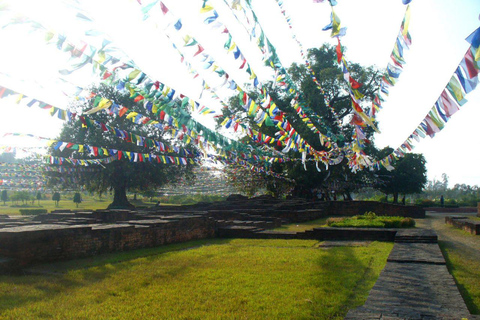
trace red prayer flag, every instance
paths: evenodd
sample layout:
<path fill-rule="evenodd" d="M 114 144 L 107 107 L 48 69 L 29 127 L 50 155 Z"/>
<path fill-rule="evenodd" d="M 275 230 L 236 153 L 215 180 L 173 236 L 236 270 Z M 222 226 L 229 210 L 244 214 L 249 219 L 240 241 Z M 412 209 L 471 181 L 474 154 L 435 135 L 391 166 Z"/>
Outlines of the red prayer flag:
<path fill-rule="evenodd" d="M 199 54 L 204 51 L 204 48 L 200 45 L 198 45 L 198 50 L 194 55 L 194 57 L 198 55 Z"/>
<path fill-rule="evenodd" d="M 349 77 L 349 81 L 351 85 L 351 88 L 354 89 L 359 89 L 362 85 L 363 84 L 359 83 L 356 81 L 351 77 Z"/>
<path fill-rule="evenodd" d="M 479 70 L 476 67 L 475 59 L 474 58 L 470 49 L 469 49 L 465 55 L 464 59 L 466 68 L 468 71 L 469 78 L 471 79 L 475 77 L 479 74 Z"/>
<path fill-rule="evenodd" d="M 342 58 L 342 54 L 341 45 L 339 38 L 337 38 L 338 42 L 337 46 L 336 47 L 337 58 L 337 62 L 340 63 Z"/>
<path fill-rule="evenodd" d="M 162 3 L 164 2 L 160 2 L 161 9 L 164 15 L 168 12 L 168 8 Z"/>
<path fill-rule="evenodd" d="M 138 102 L 144 99 L 145 98 L 141 95 L 138 95 L 134 100 L 134 102 Z"/>

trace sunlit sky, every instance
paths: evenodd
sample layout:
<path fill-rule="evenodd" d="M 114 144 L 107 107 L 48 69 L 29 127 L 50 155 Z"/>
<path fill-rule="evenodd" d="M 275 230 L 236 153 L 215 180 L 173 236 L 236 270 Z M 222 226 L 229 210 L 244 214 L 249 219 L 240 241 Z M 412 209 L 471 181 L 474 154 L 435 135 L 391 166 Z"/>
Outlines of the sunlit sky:
<path fill-rule="evenodd" d="M 390 146 L 396 148 L 412 133 L 431 108 L 446 85 L 469 45 L 464 39 L 479 26 L 480 0 L 412 0 L 410 30 L 413 44 L 405 54 L 406 64 L 397 84 L 393 87 L 378 116 L 380 134 L 375 135 L 375 142 L 378 147 Z M 113 51 L 113 55 L 127 56 L 153 79 L 158 80 L 197 100 L 201 90 L 199 79 L 192 78 L 165 36 L 158 6 L 153 8 L 150 20 L 142 21 L 141 7 L 136 0 L 113 0 L 51 1 L 11 0 L 0 4 L 10 4 L 10 9 L 38 21 L 56 31 L 65 33 L 71 40 L 79 39 L 97 45 L 104 36 L 112 41 L 111 45 L 123 51 Z M 18 24 L 0 30 L 0 85 L 65 109 L 74 91 L 74 85 L 61 81 L 58 71 L 69 65 L 68 56 L 51 45 L 46 46 L 42 32 L 33 32 L 31 26 Z M 480 118 L 480 88 L 466 96 L 468 102 L 449 121 L 443 130 L 432 139 L 427 138 L 416 144 L 415 152 L 423 153 L 426 159 L 429 179 L 440 178 L 443 172 L 449 176 L 450 186 L 459 183 L 480 185 L 480 173 L 476 165 L 480 156 L 480 137 L 477 123 Z M 386 66 L 406 8 L 400 0 L 339 0 L 334 12 L 341 18 L 342 27 L 348 27 L 347 35 L 342 38 L 342 44 L 347 47 L 346 58 L 351 61 L 382 68 Z M 196 0 L 163 0 L 175 16 L 182 18 L 183 30 L 192 35 L 215 57 L 218 63 L 240 83 L 248 78 L 238 70 L 237 62 L 224 52 L 222 39 L 201 21 L 206 17 L 198 14 L 202 1 Z M 293 32 L 306 48 L 318 47 L 323 43 L 337 43 L 322 28 L 329 23 L 331 10 L 328 3 L 315 3 L 311 0 L 285 0 L 285 9 L 291 20 Z M 13 98 L 0 99 L 0 136 L 7 132 L 28 133 L 50 138 L 55 138 L 64 122 L 52 118 L 43 110 L 14 103 Z M 287 67 L 293 62 L 302 63 L 298 47 L 275 1 L 271 0 L 253 0 L 252 5 L 267 36 L 276 48 L 283 65 Z M 264 81 L 272 80 L 272 73 L 262 65 L 258 48 L 238 24 L 223 0 L 211 1 L 257 75 Z M 64 79 L 82 88 L 97 80 L 88 66 Z M 76 6 L 96 21 L 92 24 L 75 19 Z M 101 32 L 101 36 L 85 37 L 85 31 L 93 29 Z M 217 110 L 219 105 L 205 98 L 202 103 Z M 0 139 L 0 145 L 13 144 L 11 139 Z M 0 24 L 4 25 L 5 15 L 0 15 Z M 144 5 L 152 2 L 143 0 Z"/>

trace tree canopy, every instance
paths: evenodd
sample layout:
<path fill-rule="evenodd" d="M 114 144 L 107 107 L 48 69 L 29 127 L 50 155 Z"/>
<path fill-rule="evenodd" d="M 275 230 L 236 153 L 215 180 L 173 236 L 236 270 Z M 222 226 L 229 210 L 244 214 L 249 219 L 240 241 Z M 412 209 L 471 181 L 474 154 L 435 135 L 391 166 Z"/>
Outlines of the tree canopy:
<path fill-rule="evenodd" d="M 126 196 L 126 192 L 142 192 L 178 182 L 183 177 L 189 179 L 193 178 L 192 168 L 193 164 L 189 162 L 183 164 L 173 163 L 164 163 L 160 161 L 161 157 L 187 155 L 186 148 L 190 148 L 192 154 L 197 152 L 193 146 L 184 144 L 180 141 L 172 142 L 172 137 L 164 130 L 160 130 L 157 126 L 138 124 L 134 123 L 134 116 L 131 120 L 102 110 L 85 116 L 85 113 L 100 104 L 98 97 L 106 99 L 117 106 L 127 108 L 136 114 L 145 112 L 143 105 L 134 101 L 128 92 L 116 90 L 113 86 L 102 85 L 92 89 L 94 98 L 87 100 L 76 106 L 79 115 L 84 114 L 79 120 L 67 122 L 64 126 L 58 138 L 59 142 L 51 147 L 52 155 L 80 159 L 110 159 L 110 161 L 103 162 L 99 165 L 80 168 L 74 168 L 67 179 L 63 174 L 54 172 L 50 173 L 50 185 L 59 184 L 66 188 L 72 185 L 84 187 L 87 191 L 103 193 L 109 190 L 114 190 L 114 199 L 109 208 L 125 208 L 132 207 Z M 73 144 L 74 148 L 62 147 L 64 142 Z M 179 106 L 179 101 L 174 101 L 173 107 Z M 152 143 L 153 138 L 157 143 Z"/>
<path fill-rule="evenodd" d="M 421 193 L 427 182 L 427 174 L 425 158 L 420 154 L 410 153 L 412 154 L 406 154 L 403 158 L 398 159 L 393 170 L 389 171 L 384 168 L 380 169 L 377 174 L 377 184 L 376 188 L 386 194 L 392 194 L 394 198 L 392 202 L 397 203 L 399 194 L 410 194 Z M 380 152 L 383 154 L 393 152 L 391 148 L 386 148 Z"/>
<path fill-rule="evenodd" d="M 310 71 L 303 65 L 293 64 L 289 70 L 293 83 L 301 94 L 296 97 L 317 130 L 331 141 L 330 146 L 308 125 L 304 118 L 298 116 L 296 109 L 291 107 L 293 97 L 271 82 L 266 89 L 276 105 L 294 129 L 314 150 L 329 152 L 331 157 L 327 165 L 307 155 L 303 162 L 301 152 L 289 151 L 286 157 L 298 160 L 281 163 L 266 164 L 271 171 L 282 174 L 296 182 L 294 193 L 299 194 L 309 193 L 311 189 L 321 189 L 327 197 L 333 191 L 349 199 L 352 192 L 367 185 L 374 186 L 376 177 L 368 170 L 359 171 L 351 170 L 349 162 L 354 153 L 347 151 L 361 147 L 360 153 L 371 155 L 373 161 L 378 153 L 372 138 L 374 130 L 371 126 L 366 126 L 353 110 L 354 106 L 351 101 L 351 85 L 344 78 L 344 72 L 336 61 L 336 48 L 325 44 L 322 48 L 309 50 L 308 55 L 311 69 L 316 74 L 316 79 L 321 85 L 321 91 L 311 77 Z M 357 84 L 355 94 L 363 96 L 363 101 L 370 102 L 374 97 L 374 93 L 378 89 L 382 74 L 373 67 L 364 67 L 354 63 L 349 63 L 349 76 Z M 224 110 L 225 117 L 240 119 L 256 132 L 274 137 L 279 128 L 266 123 L 260 127 L 245 110 L 240 99 L 235 97 L 230 100 L 230 107 Z M 355 128 L 358 123 L 362 125 L 363 140 L 357 139 Z M 264 95 L 253 91 L 248 94 L 259 101 Z M 246 138 L 242 141 L 255 145 L 259 142 L 254 136 L 252 140 Z M 278 143 L 275 148 L 279 151 L 284 147 Z M 331 148 L 332 143 L 336 148 Z M 222 119 L 218 123 L 219 127 Z"/>

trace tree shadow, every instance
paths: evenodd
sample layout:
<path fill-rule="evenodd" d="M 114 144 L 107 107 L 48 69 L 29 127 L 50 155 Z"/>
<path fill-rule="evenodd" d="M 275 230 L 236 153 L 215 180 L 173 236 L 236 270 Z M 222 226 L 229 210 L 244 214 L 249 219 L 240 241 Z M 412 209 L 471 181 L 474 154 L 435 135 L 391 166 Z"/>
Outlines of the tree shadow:
<path fill-rule="evenodd" d="M 6 311 L 43 300 L 52 299 L 56 296 L 72 290 L 93 285 L 121 272 L 127 272 L 135 267 L 140 263 L 150 263 L 162 255 L 185 250 L 191 250 L 205 246 L 230 243 L 231 239 L 205 239 L 175 244 L 171 244 L 158 247 L 98 255 L 92 257 L 61 262 L 42 264 L 34 266 L 21 275 L 0 276 L 0 286 L 3 290 L 0 294 L 0 315 Z M 168 269 L 166 274 L 170 277 L 180 277 L 188 269 L 181 267 Z M 22 291 L 21 286 L 28 286 L 34 293 Z"/>
<path fill-rule="evenodd" d="M 316 319 L 343 319 L 349 310 L 359 307 L 365 304 L 366 300 L 371 289 L 375 283 L 381 271 L 385 267 L 387 258 L 392 248 L 383 253 L 382 248 L 376 248 L 376 242 L 363 247 L 332 247 L 325 250 L 326 256 L 324 256 L 317 261 L 321 271 L 327 270 L 327 282 L 323 281 L 316 284 L 318 288 L 319 295 L 315 297 L 312 307 L 312 317 Z M 328 295 L 330 291 L 334 291 L 338 296 L 335 301 L 328 301 Z M 328 310 L 329 315 L 322 314 L 319 310 Z M 372 250 L 376 251 L 372 254 Z M 328 286 L 327 290 L 324 286 Z"/>

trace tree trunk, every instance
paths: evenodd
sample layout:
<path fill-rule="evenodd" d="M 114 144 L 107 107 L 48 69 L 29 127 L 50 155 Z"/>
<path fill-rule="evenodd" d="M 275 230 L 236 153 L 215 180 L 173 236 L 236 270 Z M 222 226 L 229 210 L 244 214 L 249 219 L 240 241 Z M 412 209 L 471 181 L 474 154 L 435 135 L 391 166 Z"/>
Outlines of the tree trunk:
<path fill-rule="evenodd" d="M 114 190 L 114 197 L 113 202 L 106 208 L 109 209 L 131 209 L 135 208 L 128 200 L 126 194 L 126 187 L 124 186 L 117 186 Z"/>
<path fill-rule="evenodd" d="M 393 196 L 394 196 L 393 202 L 394 204 L 398 204 L 398 194 L 399 196 L 398 192 L 394 192 Z"/>
<path fill-rule="evenodd" d="M 114 190 L 114 197 L 113 202 L 106 209 L 133 209 L 134 207 L 128 200 L 126 194 L 127 185 L 126 184 L 126 177 L 123 168 L 122 161 L 114 161 L 115 165 L 111 180 Z"/>

